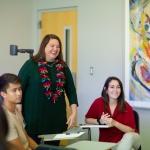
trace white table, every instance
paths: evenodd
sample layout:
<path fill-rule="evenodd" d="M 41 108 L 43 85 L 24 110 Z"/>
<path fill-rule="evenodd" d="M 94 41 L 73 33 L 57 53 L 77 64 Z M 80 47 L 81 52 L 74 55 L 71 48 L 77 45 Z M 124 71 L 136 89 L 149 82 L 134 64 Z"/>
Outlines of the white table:
<path fill-rule="evenodd" d="M 65 148 L 74 148 L 78 150 L 106 150 L 110 149 L 115 146 L 116 146 L 116 143 L 104 142 L 90 141 L 79 141 L 77 142 L 69 145 Z"/>
<path fill-rule="evenodd" d="M 89 130 L 88 131 L 88 138 L 91 142 L 91 128 L 109 128 L 111 126 L 106 125 L 102 125 L 88 124 L 82 124 L 81 123 L 80 128 L 85 129 Z"/>

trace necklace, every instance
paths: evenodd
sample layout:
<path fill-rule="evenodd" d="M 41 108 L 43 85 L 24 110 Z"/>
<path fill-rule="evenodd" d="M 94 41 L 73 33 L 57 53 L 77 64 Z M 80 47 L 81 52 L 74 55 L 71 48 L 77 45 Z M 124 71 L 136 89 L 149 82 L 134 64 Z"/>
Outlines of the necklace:
<path fill-rule="evenodd" d="M 61 96 L 64 91 L 65 76 L 63 71 L 64 69 L 64 63 L 63 61 L 55 60 L 55 62 L 50 65 L 45 61 L 44 60 L 40 60 L 38 63 L 38 70 L 40 74 L 42 85 L 44 89 L 44 93 L 49 100 L 53 100 L 52 101 L 54 104 L 60 95 Z M 51 86 L 52 88 L 52 83 L 50 77 L 49 79 L 48 71 L 46 66 L 51 67 L 53 66 L 54 64 L 56 68 L 56 87 L 55 91 L 52 91 Z"/>

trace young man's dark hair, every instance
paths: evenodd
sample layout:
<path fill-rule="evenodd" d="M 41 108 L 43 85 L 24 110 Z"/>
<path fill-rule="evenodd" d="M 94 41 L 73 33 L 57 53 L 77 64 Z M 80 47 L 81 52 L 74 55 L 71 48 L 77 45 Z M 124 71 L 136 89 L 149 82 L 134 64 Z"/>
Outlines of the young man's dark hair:
<path fill-rule="evenodd" d="M 10 83 L 16 84 L 14 83 L 20 83 L 19 77 L 17 75 L 9 73 L 6 73 L 0 76 L 0 93 L 1 91 L 6 92 L 7 89 Z"/>

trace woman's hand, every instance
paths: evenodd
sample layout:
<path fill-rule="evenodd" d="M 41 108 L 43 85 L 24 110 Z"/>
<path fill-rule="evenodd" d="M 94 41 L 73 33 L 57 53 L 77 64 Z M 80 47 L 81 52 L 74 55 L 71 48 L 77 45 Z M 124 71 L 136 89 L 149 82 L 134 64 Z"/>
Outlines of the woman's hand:
<path fill-rule="evenodd" d="M 110 117 L 110 115 L 108 113 L 106 114 L 103 113 L 101 117 L 100 122 L 109 126 L 110 127 L 115 127 L 122 131 L 122 132 L 126 132 L 124 133 L 129 132 L 134 132 L 134 129 L 133 129 L 129 126 L 123 124 L 117 121 Z"/>
<path fill-rule="evenodd" d="M 113 127 L 116 121 L 112 118 L 111 117 L 107 112 L 105 115 L 104 111 L 101 116 L 100 121 L 101 124 L 105 124 L 109 126 L 109 127 Z"/>
<path fill-rule="evenodd" d="M 109 126 L 109 127 L 113 127 L 115 122 L 116 121 L 112 118 L 110 117 L 105 119 L 105 124 Z"/>
<path fill-rule="evenodd" d="M 110 118 L 110 116 L 107 112 L 106 114 L 103 112 L 100 119 L 100 123 L 103 124 L 107 124 L 108 122 L 108 118 Z"/>
<path fill-rule="evenodd" d="M 76 104 L 72 104 L 71 107 L 71 112 L 72 112 L 67 121 L 68 127 L 69 128 L 71 128 L 75 126 L 75 124 L 77 113 L 77 105 Z"/>
<path fill-rule="evenodd" d="M 76 114 L 72 113 L 69 117 L 67 121 L 68 127 L 69 128 L 71 128 L 75 126 Z"/>

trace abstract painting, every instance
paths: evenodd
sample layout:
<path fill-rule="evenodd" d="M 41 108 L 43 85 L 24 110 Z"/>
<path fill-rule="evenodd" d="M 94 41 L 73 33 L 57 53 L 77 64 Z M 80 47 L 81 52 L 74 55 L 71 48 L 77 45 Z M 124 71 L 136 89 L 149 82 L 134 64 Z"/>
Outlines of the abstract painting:
<path fill-rule="evenodd" d="M 126 11 L 126 47 L 125 52 L 126 50 L 126 70 L 125 68 L 126 79 L 125 81 L 127 85 L 126 86 L 126 91 L 128 98 L 129 101 L 135 106 L 139 107 L 150 108 L 150 0 L 129 0 L 127 4 L 128 5 Z"/>

